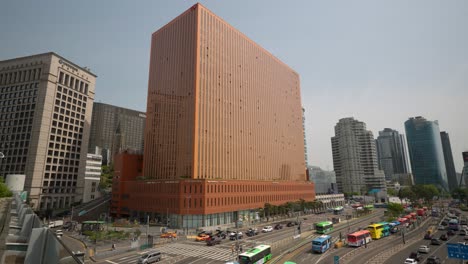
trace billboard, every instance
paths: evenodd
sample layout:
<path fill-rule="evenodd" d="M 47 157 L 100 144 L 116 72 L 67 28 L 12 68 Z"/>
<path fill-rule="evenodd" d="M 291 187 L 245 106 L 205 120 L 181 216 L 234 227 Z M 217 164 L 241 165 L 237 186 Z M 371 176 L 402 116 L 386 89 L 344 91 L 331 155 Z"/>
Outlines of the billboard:
<path fill-rule="evenodd" d="M 462 153 L 464 162 L 467 163 L 468 163 L 468 151 L 466 152 L 464 152 Z"/>

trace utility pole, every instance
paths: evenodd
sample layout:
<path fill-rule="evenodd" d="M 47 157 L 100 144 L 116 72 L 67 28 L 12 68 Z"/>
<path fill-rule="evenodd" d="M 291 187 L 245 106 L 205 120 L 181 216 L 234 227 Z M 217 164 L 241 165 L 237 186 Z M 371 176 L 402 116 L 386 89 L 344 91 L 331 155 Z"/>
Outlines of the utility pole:
<path fill-rule="evenodd" d="M 149 214 L 147 214 L 147 223 L 146 230 L 147 244 L 149 244 Z"/>

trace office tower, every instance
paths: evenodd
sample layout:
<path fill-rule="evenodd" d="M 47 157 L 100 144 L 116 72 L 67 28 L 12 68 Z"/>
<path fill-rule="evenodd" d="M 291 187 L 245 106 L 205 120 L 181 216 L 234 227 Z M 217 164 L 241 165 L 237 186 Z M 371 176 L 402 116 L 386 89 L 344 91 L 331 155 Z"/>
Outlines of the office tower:
<path fill-rule="evenodd" d="M 335 136 L 331 138 L 333 157 L 334 170 L 336 175 L 336 179 L 339 192 L 346 193 L 366 193 L 371 190 L 375 189 L 384 192 L 386 191 L 385 177 L 383 171 L 379 170 L 378 166 L 375 143 L 372 132 L 366 129 L 366 124 L 352 118 L 344 118 L 339 120 L 335 127 Z"/>
<path fill-rule="evenodd" d="M 328 171 L 324 170 L 319 167 L 315 166 L 309 166 L 308 169 L 309 169 L 309 173 L 310 175 L 309 180 L 313 182 L 315 187 L 315 193 L 318 194 L 323 194 L 334 193 L 338 190 L 334 190 L 334 186 L 336 186 L 336 176 L 334 171 Z"/>
<path fill-rule="evenodd" d="M 89 146 L 89 153 L 94 153 L 95 148 L 98 147 L 102 149 L 103 163 L 105 165 L 112 163 L 113 157 L 116 153 L 123 151 L 128 151 L 137 154 L 142 154 L 143 152 L 144 131 L 146 119 L 146 113 L 102 103 L 98 103 L 94 102 L 93 109 Z"/>
<path fill-rule="evenodd" d="M 86 169 L 84 181 L 83 202 L 85 203 L 100 197 L 99 185 L 100 181 L 102 162 L 102 156 L 97 154 L 88 153 L 86 161 Z"/>
<path fill-rule="evenodd" d="M 256 210 L 268 203 L 277 205 L 301 199 L 309 201 L 314 200 L 314 186 L 306 179 L 306 174 L 299 75 L 292 69 L 200 4 L 196 4 L 152 35 L 143 172 L 143 180 L 127 183 L 132 213 L 140 216 L 148 213 L 171 216 L 171 225 L 182 227 L 212 226 L 231 223 L 235 221 L 253 221 Z"/>
<path fill-rule="evenodd" d="M 306 109 L 302 108 L 303 115 L 302 116 L 303 133 L 304 139 L 304 147 L 305 159 L 305 163 L 307 169 L 308 167 L 308 160 L 307 143 L 306 137 L 305 122 L 305 110 Z"/>
<path fill-rule="evenodd" d="M 379 168 L 384 171 L 386 180 L 391 180 L 393 174 L 404 174 L 408 173 L 408 167 L 406 151 L 406 147 L 403 134 L 402 136 L 399 132 L 395 130 L 386 127 L 383 131 L 379 131 L 379 135 L 376 141 L 377 153 Z"/>
<path fill-rule="evenodd" d="M 443 131 L 444 132 L 440 132 L 442 146 L 447 177 L 449 190 L 451 191 L 458 187 L 458 183 L 456 173 L 453 157 L 449 135 L 447 132 Z"/>
<path fill-rule="evenodd" d="M 25 188 L 35 209 L 39 210 L 65 208 L 82 199 L 87 149 L 96 76 L 87 69 L 79 66 L 54 53 L 46 53 L 36 55 L 0 61 L 0 148 L 5 155 L 1 170 L 6 174 L 26 174 Z"/>
<path fill-rule="evenodd" d="M 465 187 L 466 189 L 466 184 L 468 181 L 468 151 L 464 151 L 466 152 L 462 152 L 463 162 L 464 160 L 464 166 L 460 175 L 459 182 L 459 187 Z"/>
<path fill-rule="evenodd" d="M 407 138 L 409 154 L 415 184 L 434 184 L 440 189 L 448 191 L 447 177 L 443 151 L 438 121 L 430 121 L 420 116 L 411 118 L 405 122 L 405 127 Z"/>

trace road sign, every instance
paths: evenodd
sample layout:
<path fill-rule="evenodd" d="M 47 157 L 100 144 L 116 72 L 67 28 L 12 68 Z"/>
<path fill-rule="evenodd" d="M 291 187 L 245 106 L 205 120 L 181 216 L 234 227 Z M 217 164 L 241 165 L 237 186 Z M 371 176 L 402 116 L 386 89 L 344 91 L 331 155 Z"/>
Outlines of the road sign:
<path fill-rule="evenodd" d="M 339 264 L 339 256 L 334 256 L 334 264 Z"/>
<path fill-rule="evenodd" d="M 447 243 L 448 257 L 451 258 L 459 259 L 468 260 L 468 245 L 449 243 Z"/>

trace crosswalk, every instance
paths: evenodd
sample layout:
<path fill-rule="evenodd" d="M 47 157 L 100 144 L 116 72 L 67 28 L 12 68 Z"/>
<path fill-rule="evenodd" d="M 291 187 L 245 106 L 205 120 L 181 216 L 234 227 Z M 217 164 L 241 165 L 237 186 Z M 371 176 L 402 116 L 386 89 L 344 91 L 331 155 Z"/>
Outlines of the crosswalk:
<path fill-rule="evenodd" d="M 193 257 L 204 258 L 223 261 L 227 261 L 232 260 L 233 256 L 231 250 L 229 249 L 213 246 L 212 247 L 206 246 L 201 246 L 186 244 L 177 243 L 173 244 L 167 245 L 156 249 L 163 253 L 181 255 L 189 257 Z"/>
<path fill-rule="evenodd" d="M 213 246 L 213 247 L 197 245 L 186 244 L 178 243 L 174 243 L 141 252 L 138 254 L 134 254 L 122 257 L 117 257 L 110 260 L 106 260 L 107 263 L 114 264 L 133 264 L 137 263 L 140 256 L 152 250 L 160 251 L 163 255 L 162 261 L 165 262 L 170 259 L 176 260 L 177 259 L 179 260 L 188 257 L 201 258 L 220 261 L 225 262 L 234 259 L 231 249 Z"/>

